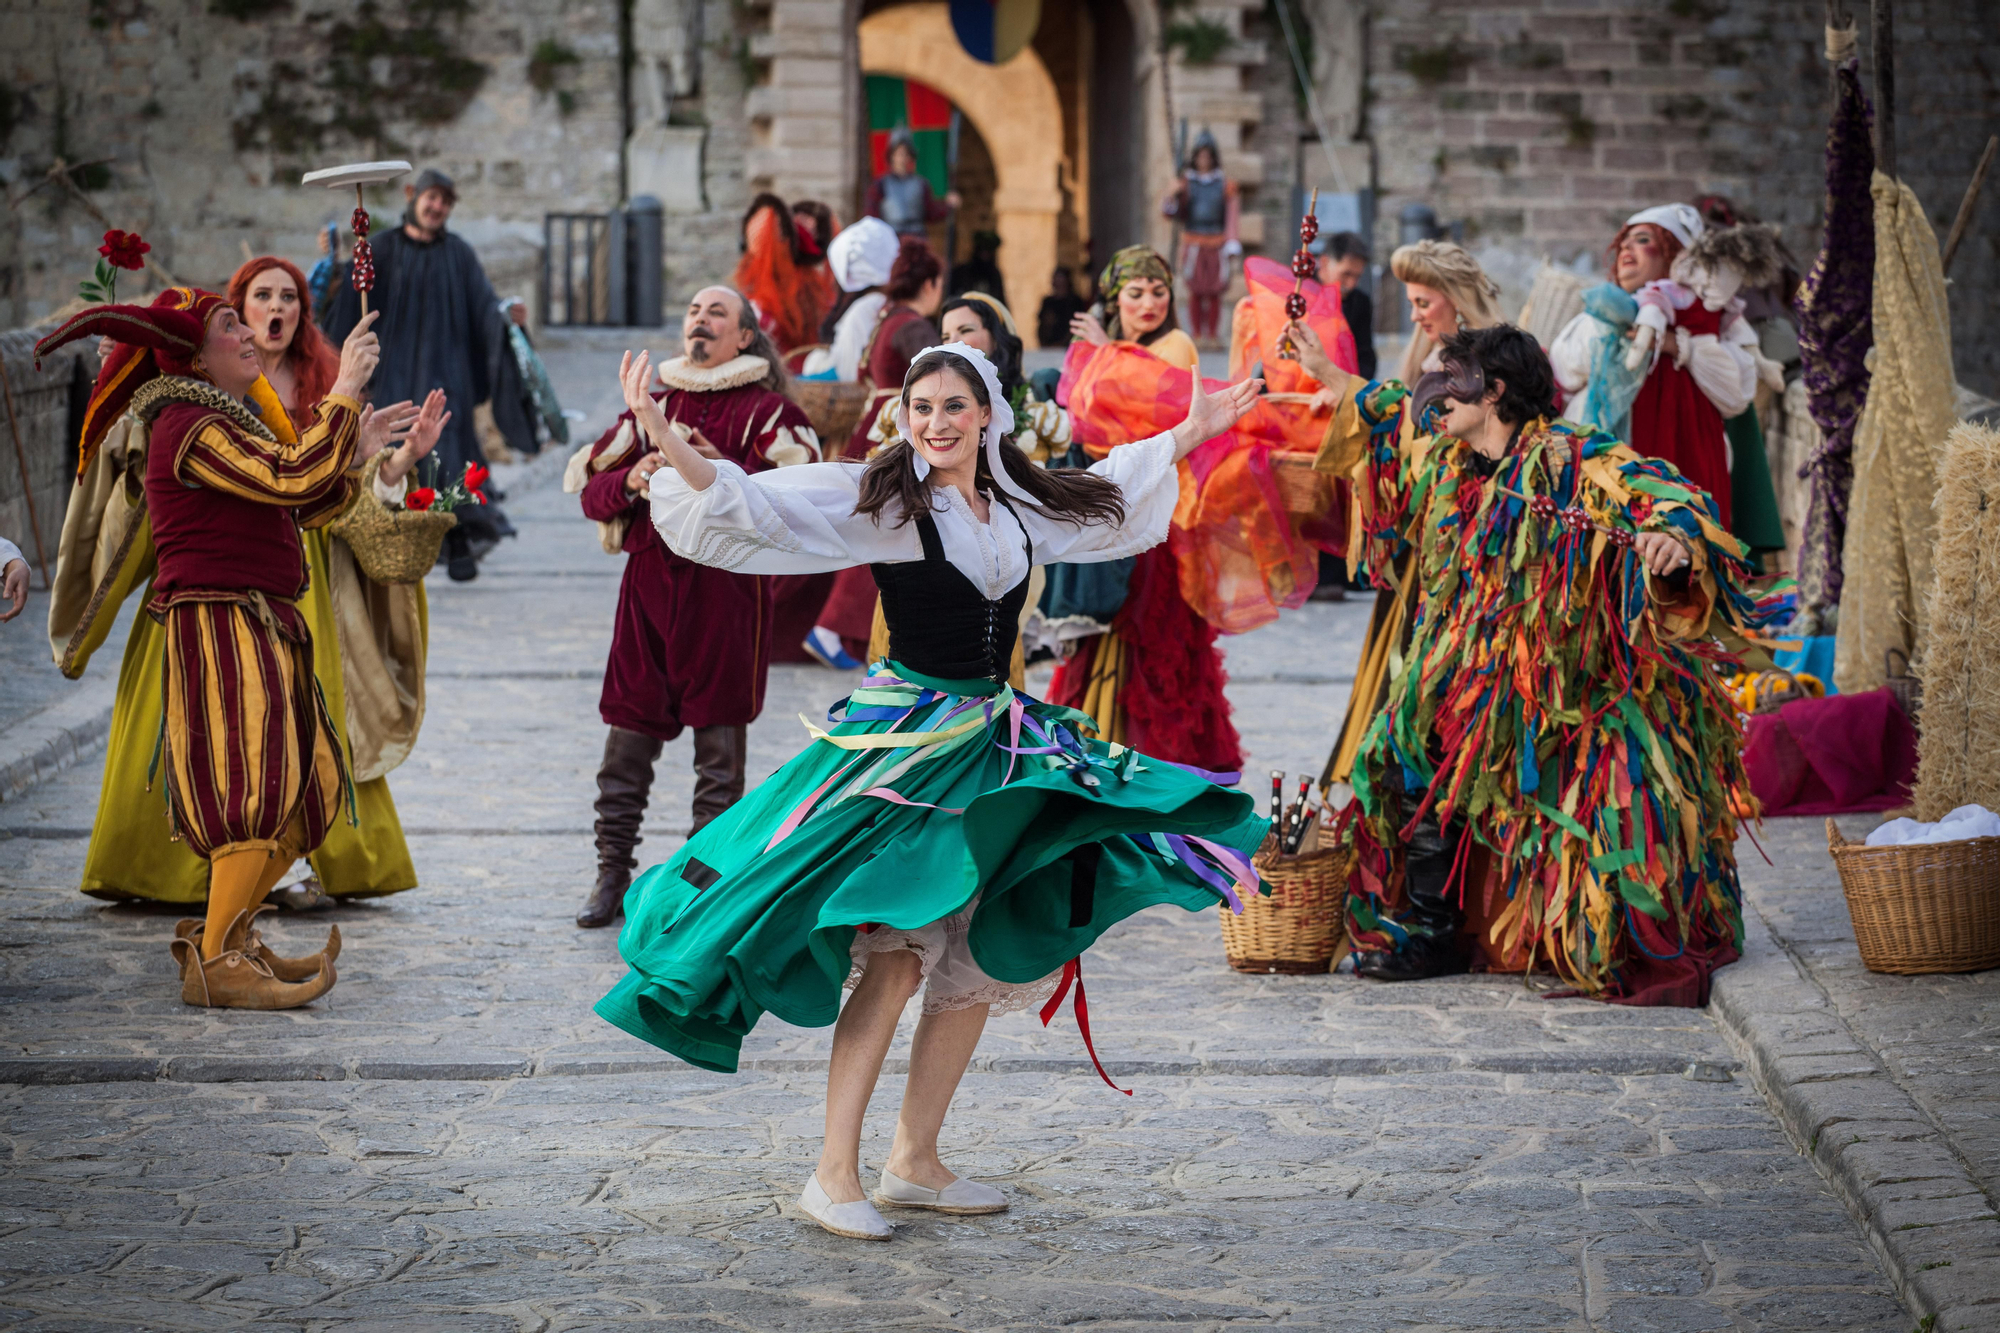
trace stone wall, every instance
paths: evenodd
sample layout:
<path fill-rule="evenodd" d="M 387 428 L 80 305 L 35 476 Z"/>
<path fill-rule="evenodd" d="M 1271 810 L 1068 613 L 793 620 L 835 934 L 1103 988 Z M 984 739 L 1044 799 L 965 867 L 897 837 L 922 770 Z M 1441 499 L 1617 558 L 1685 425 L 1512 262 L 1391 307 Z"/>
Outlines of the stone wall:
<path fill-rule="evenodd" d="M 1829 83 L 1822 47 L 1822 6 L 1814 0 L 1499 0 L 1397 0 L 1374 11 L 1367 25 L 1367 101 L 1362 127 L 1375 147 L 1381 196 L 1377 238 L 1383 257 L 1396 241 L 1396 214 L 1407 202 L 1425 202 L 1462 229 L 1517 310 L 1540 259 L 1593 267 L 1625 215 L 1650 204 L 1718 191 L 1783 229 L 1788 244 L 1804 264 L 1817 252 L 1823 188 L 1821 163 Z M 1985 0 L 1900 0 L 1896 16 L 1901 172 L 1945 231 L 1987 135 L 2000 125 L 2000 79 L 1992 62 L 2000 11 Z M 1959 377 L 1978 389 L 2000 388 L 2000 319 L 1990 312 L 2000 276 L 2000 189 L 1990 189 L 1954 270 L 1953 311 Z M 1869 58 L 1865 5 L 1860 5 L 1864 69 Z M 1317 0 L 1326 10 L 1345 9 L 1347 0 Z"/>
<path fill-rule="evenodd" d="M 354 201 L 296 185 L 301 169 L 394 156 L 441 168 L 457 180 L 462 198 L 451 225 L 476 246 L 502 292 L 534 292 L 544 212 L 603 210 L 619 199 L 622 131 L 617 0 L 430 0 L 429 5 L 383 4 L 381 28 L 371 28 L 362 0 L 322 0 L 311 7 L 244 0 L 3 0 L 0 25 L 9 36 L 0 69 L 18 118 L 0 151 L 0 170 L 17 196 L 59 155 L 71 162 L 97 162 L 89 198 L 117 227 L 144 232 L 161 264 L 182 281 L 220 286 L 248 252 L 276 252 L 309 266 L 319 224 L 350 212 Z M 102 225 L 55 184 L 0 217 L 0 320 L 29 323 L 66 303 L 93 262 Z M 427 26 L 439 37 L 446 59 L 427 63 L 409 58 L 413 32 Z M 339 73 L 357 71 L 374 80 L 374 92 L 346 93 L 327 86 Z M 401 188 L 374 190 L 370 202 L 377 215 L 401 212 Z M 257 12 L 244 21 L 214 11 L 226 8 Z M 451 119 L 426 124 L 423 116 L 455 109 Z M 469 98 L 448 86 L 477 82 Z"/>
<path fill-rule="evenodd" d="M 0 535 L 18 544 L 34 571 L 33 583 L 41 587 L 41 561 L 45 555 L 51 575 L 73 476 L 75 440 L 82 408 L 98 365 L 93 339 L 71 344 L 46 357 L 37 369 L 32 346 L 45 329 L 0 333 L 0 364 L 4 364 L 7 403 L 0 404 Z M 20 457 L 25 457 L 29 486 L 24 493 Z"/>

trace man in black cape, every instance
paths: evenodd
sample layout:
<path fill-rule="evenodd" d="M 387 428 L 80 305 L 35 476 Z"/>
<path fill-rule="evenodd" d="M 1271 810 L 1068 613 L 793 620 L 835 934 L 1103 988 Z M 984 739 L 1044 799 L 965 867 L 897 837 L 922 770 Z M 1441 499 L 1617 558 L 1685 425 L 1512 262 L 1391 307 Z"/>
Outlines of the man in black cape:
<path fill-rule="evenodd" d="M 409 203 L 401 225 L 371 238 L 376 277 L 369 308 L 382 312 L 376 326 L 384 352 L 371 387 L 376 402 L 419 401 L 433 388 L 443 388 L 452 417 L 434 451 L 437 485 L 456 484 L 468 463 L 487 464 L 475 428 L 475 408 L 509 386 L 494 384 L 494 369 L 510 362 L 495 294 L 471 245 L 445 228 L 457 198 L 453 182 L 440 171 L 426 168 L 406 190 Z M 496 504 L 460 507 L 458 524 L 447 534 L 444 552 L 452 580 L 467 581 L 477 577 L 476 557 L 514 531 Z M 361 318 L 359 295 L 352 286 L 349 264 L 321 319 L 324 330 L 338 344 Z"/>

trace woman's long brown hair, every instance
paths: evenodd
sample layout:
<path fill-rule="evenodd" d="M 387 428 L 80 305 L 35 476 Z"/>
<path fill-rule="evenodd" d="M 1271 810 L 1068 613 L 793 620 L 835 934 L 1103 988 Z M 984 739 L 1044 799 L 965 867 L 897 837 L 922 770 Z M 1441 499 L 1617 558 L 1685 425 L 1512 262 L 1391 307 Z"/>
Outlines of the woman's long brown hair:
<path fill-rule="evenodd" d="M 1108 479 L 1081 469 L 1048 470 L 1038 466 L 1010 443 L 1000 451 L 1009 477 L 1033 499 L 1027 506 L 1040 515 L 1080 526 L 1094 522 L 1114 526 L 1124 521 L 1127 507 L 1118 485 Z M 909 440 L 897 440 L 870 459 L 860 481 L 854 513 L 868 515 L 880 525 L 885 509 L 897 514 L 894 526 L 901 527 L 934 508 L 933 486 L 917 477 L 914 466 L 915 448 Z M 938 372 L 949 373 L 959 378 L 982 408 L 993 406 L 983 379 L 963 358 L 954 353 L 934 351 L 917 358 L 906 377 L 902 400 L 907 414 L 910 386 Z M 994 486 L 983 441 L 978 453 L 976 484 L 986 490 Z"/>

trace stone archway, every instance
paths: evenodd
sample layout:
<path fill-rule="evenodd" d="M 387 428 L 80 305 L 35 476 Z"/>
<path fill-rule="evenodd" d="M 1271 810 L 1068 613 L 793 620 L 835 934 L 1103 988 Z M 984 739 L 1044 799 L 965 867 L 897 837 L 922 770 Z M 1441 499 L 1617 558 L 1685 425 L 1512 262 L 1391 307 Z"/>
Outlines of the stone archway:
<path fill-rule="evenodd" d="M 1001 65 L 984 64 L 967 55 L 953 34 L 945 3 L 899 5 L 870 15 L 858 25 L 861 72 L 896 76 L 924 83 L 946 95 L 979 132 L 993 157 L 996 181 L 993 207 L 1002 245 L 998 260 L 1024 345 L 1036 348 L 1036 314 L 1057 260 L 1057 220 L 1063 203 L 1058 181 L 1063 139 L 1061 108 L 1054 84 L 1031 46 Z"/>

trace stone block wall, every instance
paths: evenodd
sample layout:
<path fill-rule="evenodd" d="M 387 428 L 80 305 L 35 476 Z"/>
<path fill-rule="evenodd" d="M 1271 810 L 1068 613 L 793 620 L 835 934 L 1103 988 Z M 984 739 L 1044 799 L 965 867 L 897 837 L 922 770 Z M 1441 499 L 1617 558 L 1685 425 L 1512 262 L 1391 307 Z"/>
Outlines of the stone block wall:
<path fill-rule="evenodd" d="M 264 6 L 249 20 L 227 17 L 207 0 L 3 0 L 0 74 L 17 114 L 0 154 L 0 173 L 18 196 L 58 153 L 70 162 L 102 162 L 89 197 L 114 225 L 143 232 L 163 265 L 182 281 L 219 286 L 249 253 L 277 252 L 309 267 L 319 224 L 348 215 L 354 200 L 297 186 L 300 171 L 347 161 L 400 157 L 455 177 L 462 195 L 451 225 L 477 247 L 498 290 L 533 294 L 545 211 L 600 211 L 618 201 L 622 129 L 617 0 L 439 0 L 433 24 L 458 65 L 425 65 L 408 60 L 411 27 L 427 22 L 414 6 L 381 5 L 382 30 L 370 30 L 361 0 Z M 103 225 L 51 184 L 21 207 L 0 213 L 0 320 L 26 324 L 65 304 L 92 264 Z M 385 48 L 358 62 L 378 86 L 375 95 L 345 95 L 329 90 L 337 47 L 366 52 L 377 37 Z M 369 203 L 377 215 L 401 213 L 401 190 L 374 190 Z M 423 102 L 439 99 L 463 109 L 440 124 L 423 122 Z M 469 100 L 450 96 L 453 78 L 479 83 Z M 315 128 L 342 118 L 353 130 Z"/>
<path fill-rule="evenodd" d="M 84 340 L 55 351 L 37 369 L 32 346 L 43 330 L 15 330 L 0 335 L 0 363 L 4 363 L 8 402 L 0 405 L 0 534 L 19 545 L 34 572 L 32 582 L 42 587 L 41 560 L 45 556 L 52 575 L 68 497 L 73 483 L 75 432 L 80 425 L 81 408 L 99 366 L 93 340 Z M 18 447 L 25 458 L 29 486 L 24 491 Z"/>
<path fill-rule="evenodd" d="M 1430 203 L 1444 220 L 1456 220 L 1517 311 L 1540 259 L 1601 268 L 1603 251 L 1625 216 L 1651 204 L 1717 191 L 1784 229 L 1785 240 L 1804 266 L 1818 250 L 1829 74 L 1822 53 L 1822 4 L 1798 0 L 1396 0 L 1375 10 L 1368 24 L 1366 121 L 1379 164 L 1378 244 L 1384 257 L 1396 242 L 1396 214 L 1409 201 Z M 2000 78 L 1991 56 L 2000 34 L 2000 9 L 1983 0 L 1901 0 L 1896 7 L 1900 173 L 1923 199 L 1943 235 L 1987 135 L 2000 127 Z M 1960 378 L 1977 388 L 2000 387 L 2000 320 L 1989 313 L 2000 277 L 2000 191 L 1989 190 L 1976 226 L 1953 270 L 1953 316 Z M 1860 5 L 1864 74 L 1869 60 L 1865 5 Z"/>

